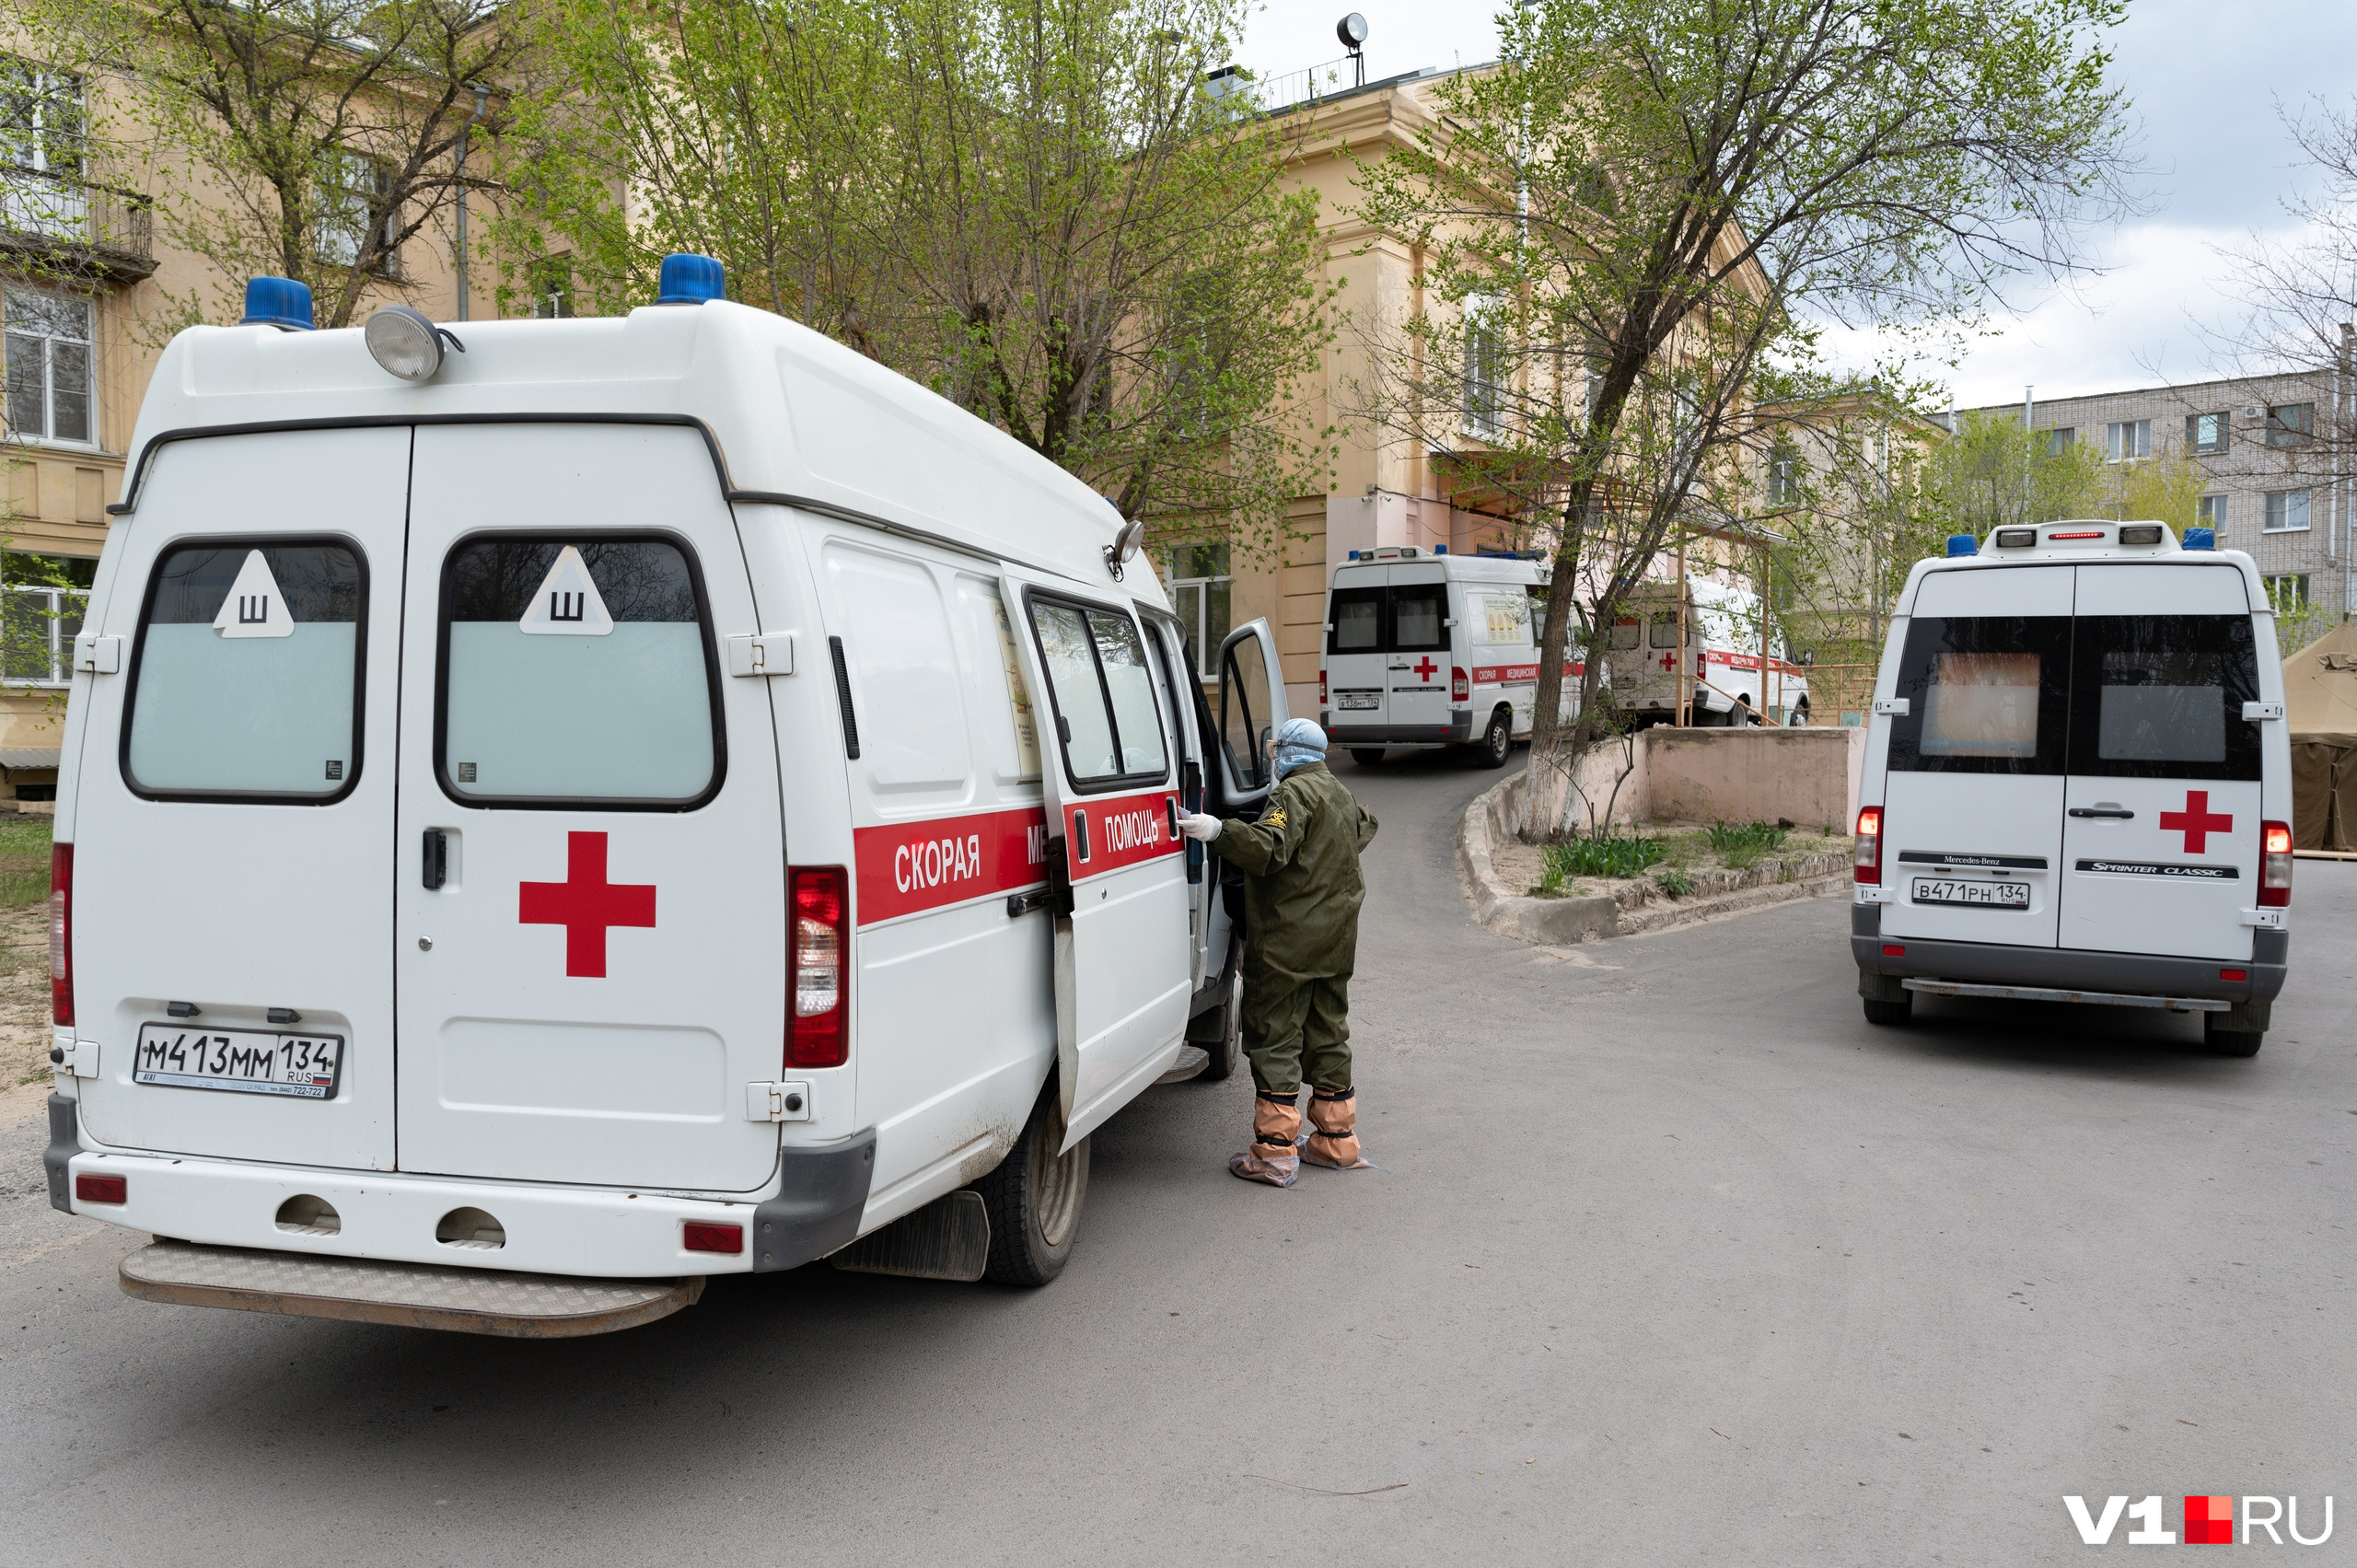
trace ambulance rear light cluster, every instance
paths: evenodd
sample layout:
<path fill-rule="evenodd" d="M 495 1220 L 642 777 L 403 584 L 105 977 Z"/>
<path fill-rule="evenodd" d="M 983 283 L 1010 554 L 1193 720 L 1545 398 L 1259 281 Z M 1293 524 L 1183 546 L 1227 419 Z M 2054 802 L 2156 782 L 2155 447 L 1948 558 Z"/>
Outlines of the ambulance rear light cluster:
<path fill-rule="evenodd" d="M 842 867 L 794 867 L 789 870 L 789 988 L 792 1005 L 785 1042 L 785 1061 L 791 1066 L 808 1068 L 841 1065 L 848 1057 L 843 964 L 848 954 L 848 875 Z"/>
<path fill-rule="evenodd" d="M 2260 907 L 2287 907 L 2290 901 L 2293 864 L 2293 841 L 2290 825 L 2278 821 L 2267 821 L 2262 823 L 2262 865 L 2258 902 Z"/>
<path fill-rule="evenodd" d="M 1454 702 L 1469 701 L 1469 679 L 1467 671 L 1460 668 L 1451 669 L 1451 697 Z"/>
<path fill-rule="evenodd" d="M 75 1019 L 73 981 L 72 907 L 73 846 L 66 842 L 52 845 L 52 887 L 49 902 L 52 1022 L 61 1026 L 74 1026 Z"/>
<path fill-rule="evenodd" d="M 1861 809 L 1856 825 L 1854 861 L 1854 880 L 1860 884 L 1879 885 L 1883 809 L 1879 807 L 1868 807 Z"/>

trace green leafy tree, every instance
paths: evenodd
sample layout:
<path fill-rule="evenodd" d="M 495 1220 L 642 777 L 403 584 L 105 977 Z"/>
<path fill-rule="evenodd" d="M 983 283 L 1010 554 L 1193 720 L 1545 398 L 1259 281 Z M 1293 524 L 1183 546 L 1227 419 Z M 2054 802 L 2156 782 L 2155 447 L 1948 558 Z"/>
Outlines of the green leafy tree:
<path fill-rule="evenodd" d="M 1163 538 L 1225 538 L 1246 555 L 1276 537 L 1288 497 L 1327 488 L 1332 447 L 1297 402 L 1329 337 L 1315 196 L 1286 188 L 1284 127 L 1237 114 L 1204 87 L 1203 65 L 1224 56 L 1243 12 L 1227 0 L 681 0 L 641 11 L 581 0 L 548 12 L 547 47 L 563 67 L 557 89 L 519 104 L 505 146 L 523 194 L 507 246 L 519 257 L 563 246 L 592 304 L 610 308 L 643 294 L 662 253 L 691 248 L 721 258 L 738 296 L 794 317 L 922 381 L 1157 524 Z"/>
<path fill-rule="evenodd" d="M 1533 749 L 1532 830 L 1547 833 L 1568 810 L 1571 769 L 1603 719 L 1595 696 L 1617 599 L 1647 572 L 1689 511 L 1736 519 L 1752 494 L 1746 406 L 1764 366 L 1810 361 L 1809 323 L 1826 319 L 1919 328 L 1971 318 L 2009 274 L 2070 264 L 2080 223 L 2114 203 L 2121 134 L 2118 97 L 2104 84 L 2100 32 L 2122 13 L 2112 0 L 1536 0 L 1501 17 L 1501 61 L 1433 88 L 1438 113 L 1420 142 L 1365 172 L 1364 207 L 1371 221 L 1421 248 L 1424 308 L 1362 327 L 1377 336 L 1365 405 L 1392 430 L 1449 451 L 1460 482 L 1533 516 L 1552 537 L 1555 583 L 1591 585 L 1596 598 L 1576 720 L 1562 732 L 1555 722 L 1570 618 L 1550 618 L 1542 651 Z"/>

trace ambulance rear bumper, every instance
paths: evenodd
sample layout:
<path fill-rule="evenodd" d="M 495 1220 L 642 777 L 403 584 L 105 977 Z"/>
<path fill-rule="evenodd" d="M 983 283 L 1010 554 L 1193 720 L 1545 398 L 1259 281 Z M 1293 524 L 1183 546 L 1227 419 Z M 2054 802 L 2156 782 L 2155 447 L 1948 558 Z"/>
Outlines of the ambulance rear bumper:
<path fill-rule="evenodd" d="M 1329 747 L 1345 749 L 1376 747 L 1395 748 L 1443 745 L 1466 742 L 1471 735 L 1471 710 L 1455 710 L 1446 725 L 1401 725 L 1328 724 L 1327 728 Z"/>
<path fill-rule="evenodd" d="M 499 1182 L 255 1164 L 115 1150 L 76 1152 L 66 1162 L 64 1190 L 73 1213 L 182 1241 L 314 1256 L 370 1259 L 488 1270 L 615 1279 L 654 1279 L 783 1270 L 807 1262 L 853 1240 L 866 1199 L 874 1151 L 873 1132 L 830 1145 L 783 1151 L 781 1186 L 772 1196 L 735 1201 L 678 1197 L 647 1191 Z M 435 1237 L 442 1217 L 459 1208 L 480 1209 L 496 1219 L 506 1238 L 496 1249 L 452 1246 Z M 322 1200 L 336 1211 L 340 1229 L 318 1236 L 277 1225 L 281 1206 L 298 1194 Z M 745 1249 L 735 1254 L 686 1250 L 684 1227 L 690 1223 L 742 1226 Z M 75 1194 L 75 1179 L 87 1174 L 123 1178 L 126 1202 L 87 1202 Z"/>
<path fill-rule="evenodd" d="M 1852 947 L 1861 973 L 2122 994 L 2218 999 L 2233 1003 L 2272 1000 L 2282 989 L 2288 965 L 2288 932 L 2255 930 L 2253 957 L 2247 960 L 2201 958 L 1881 936 L 1879 905 L 1853 904 Z M 2240 981 L 2223 978 L 2228 970 L 2245 975 Z"/>

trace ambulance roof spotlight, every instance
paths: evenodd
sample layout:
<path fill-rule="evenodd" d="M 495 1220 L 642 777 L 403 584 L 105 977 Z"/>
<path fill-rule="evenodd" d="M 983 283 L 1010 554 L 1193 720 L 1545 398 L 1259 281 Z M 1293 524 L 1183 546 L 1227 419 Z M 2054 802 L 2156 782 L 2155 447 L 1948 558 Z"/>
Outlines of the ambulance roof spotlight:
<path fill-rule="evenodd" d="M 1968 534 L 1950 535 L 1947 540 L 1945 552 L 1950 558 L 1973 556 L 1977 554 L 1977 541 L 1974 536 Z"/>
<path fill-rule="evenodd" d="M 1105 546 L 1104 554 L 1110 573 L 1116 580 L 1121 580 L 1125 564 L 1136 556 L 1142 544 L 1145 523 L 1143 517 L 1127 519 L 1118 531 L 1112 543 Z"/>
<path fill-rule="evenodd" d="M 443 366 L 445 341 L 465 353 L 464 343 L 411 307 L 397 305 L 381 308 L 369 318 L 364 329 L 364 340 L 372 357 L 389 373 L 405 381 L 419 385 L 432 379 Z"/>
<path fill-rule="evenodd" d="M 244 313 L 239 325 L 271 325 L 284 331 L 315 331 L 313 303 L 309 287 L 298 280 L 264 275 L 250 278 L 246 285 Z"/>
<path fill-rule="evenodd" d="M 2181 537 L 2181 548 L 2187 551 L 2215 551 L 2215 531 L 2209 528 L 2191 527 L 2185 529 Z"/>
<path fill-rule="evenodd" d="M 713 258 L 696 253 L 679 252 L 667 255 L 660 264 L 657 305 L 697 305 L 726 297 L 726 273 L 722 263 Z"/>

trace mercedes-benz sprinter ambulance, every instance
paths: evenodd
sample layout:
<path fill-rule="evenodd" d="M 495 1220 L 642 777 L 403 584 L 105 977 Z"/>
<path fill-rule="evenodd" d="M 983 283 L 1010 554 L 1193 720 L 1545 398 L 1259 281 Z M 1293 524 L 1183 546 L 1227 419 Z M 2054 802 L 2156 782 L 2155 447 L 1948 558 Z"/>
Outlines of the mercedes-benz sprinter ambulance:
<path fill-rule="evenodd" d="M 2241 1057 L 2258 1051 L 2286 972 L 2292 865 L 2292 773 L 2271 602 L 2248 555 L 2214 550 L 2209 530 L 2189 529 L 2183 543 L 2162 523 L 2091 520 L 1996 528 L 1983 549 L 1959 535 L 1948 558 L 1918 563 L 1899 598 L 1877 678 L 1861 793 L 1852 944 L 1869 1020 L 1904 1023 L 1917 993 L 2092 1003 L 2200 1014 L 2213 1048 Z"/>
<path fill-rule="evenodd" d="M 1738 723 L 1804 726 L 1811 717 L 1806 667 L 1787 656 L 1780 634 L 1771 638 L 1763 668 L 1758 595 L 1745 589 L 1701 577 L 1690 578 L 1682 616 L 1674 583 L 1642 582 L 1622 601 L 1608 640 L 1609 689 L 1613 703 L 1641 727 L 1676 720 L 1680 698 L 1678 645 L 1680 620 L 1685 623 L 1687 663 L 1684 695 L 1696 726 L 1725 726 Z"/>
<path fill-rule="evenodd" d="M 1408 546 L 1357 551 L 1333 573 L 1328 600 L 1320 677 L 1321 720 L 1334 747 L 1347 748 L 1360 765 L 1378 763 L 1387 749 L 1469 748 L 1480 767 L 1504 767 L 1515 740 L 1528 738 L 1534 712 L 1550 566 L 1532 555 L 1457 555 Z M 1568 666 L 1561 709 L 1566 720 L 1576 711 L 1578 660 Z"/>
<path fill-rule="evenodd" d="M 1233 1049 L 1234 944 L 1211 867 L 1173 831 L 1181 807 L 1252 811 L 1271 783 L 1260 741 L 1285 714 L 1272 638 L 1259 621 L 1230 637 L 1214 719 L 1160 587 L 1134 560 L 1138 533 L 1080 482 L 932 393 L 778 316 L 725 302 L 716 262 L 672 257 L 660 304 L 615 319 L 482 322 L 449 332 L 399 307 L 355 331 L 311 331 L 301 285 L 258 279 L 244 326 L 181 332 L 156 368 L 76 650 L 56 818 L 51 1195 L 58 1206 L 156 1236 L 122 1266 L 124 1288 L 151 1298 L 540 1336 L 616 1329 L 677 1309 L 714 1273 L 786 1270 L 821 1257 L 887 1272 L 1044 1283 L 1069 1255 L 1086 1188 L 1089 1132 L 1171 1068 L 1190 1033 Z"/>

